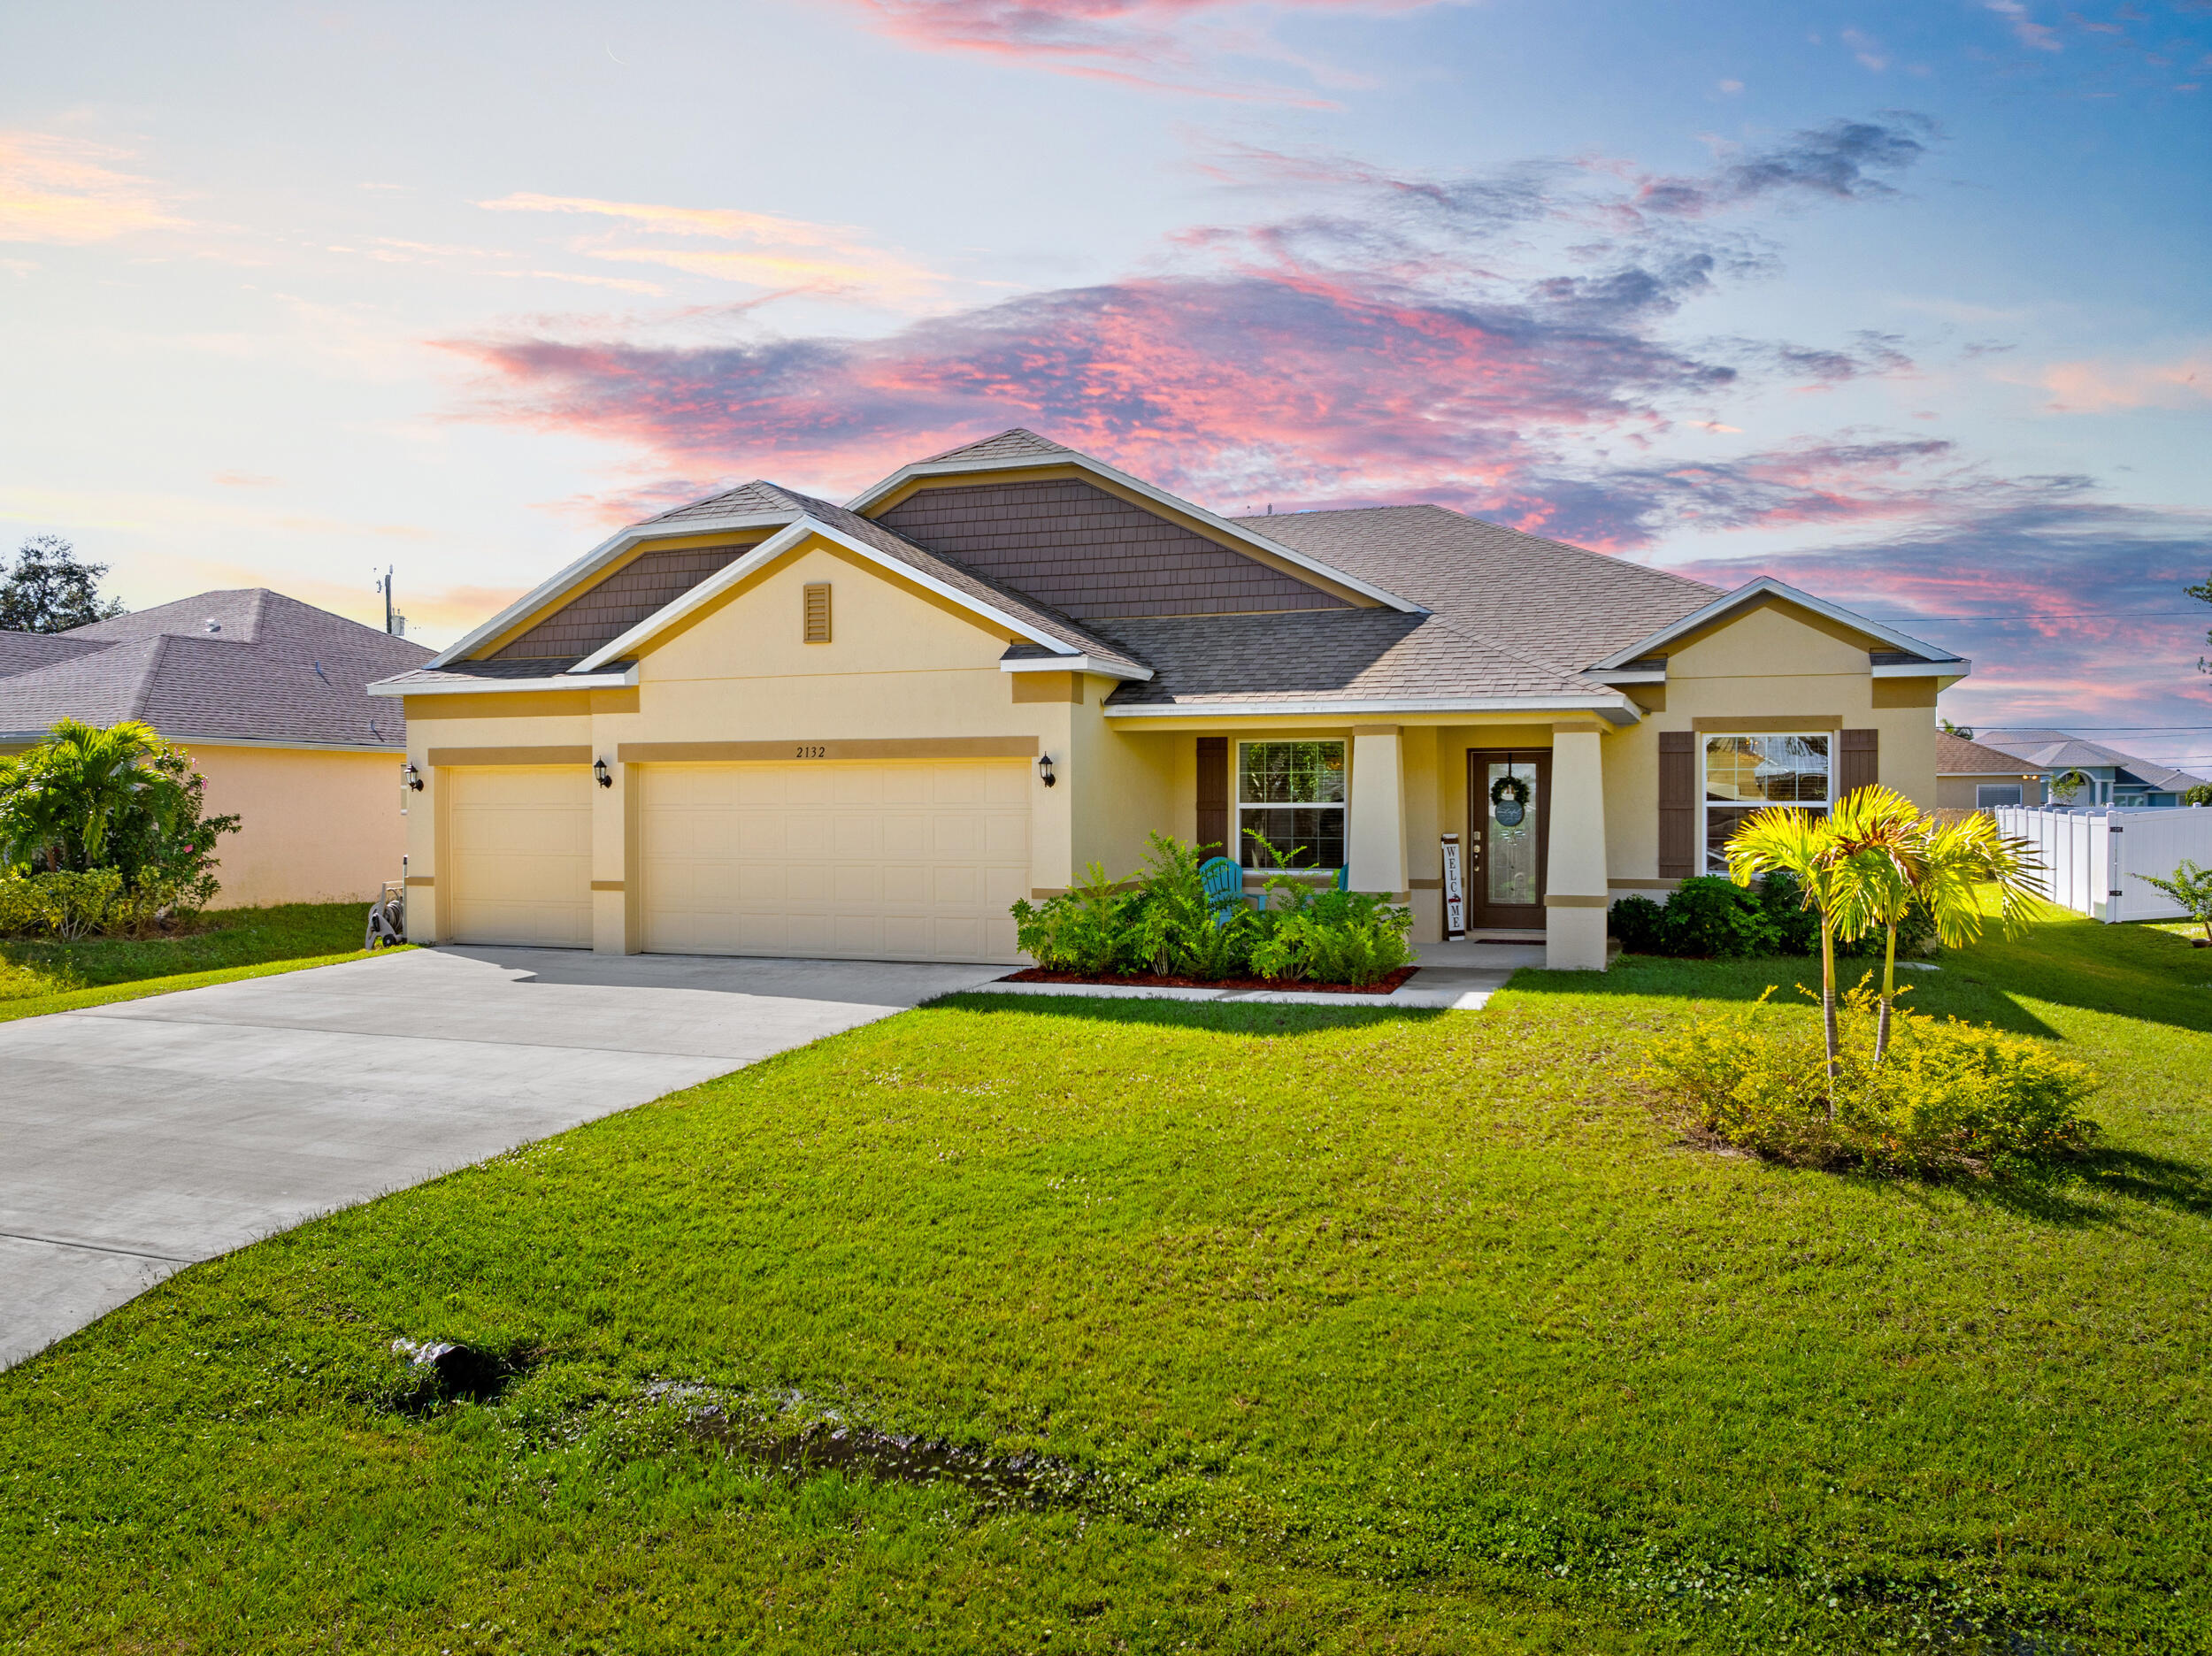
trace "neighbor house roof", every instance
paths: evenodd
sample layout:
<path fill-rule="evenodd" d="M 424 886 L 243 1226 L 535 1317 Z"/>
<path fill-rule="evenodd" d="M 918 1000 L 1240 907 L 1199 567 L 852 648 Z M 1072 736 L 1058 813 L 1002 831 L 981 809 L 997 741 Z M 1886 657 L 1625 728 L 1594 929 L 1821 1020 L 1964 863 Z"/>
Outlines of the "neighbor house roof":
<path fill-rule="evenodd" d="M 99 725 L 141 718 L 173 740 L 207 739 L 273 744 L 404 748 L 404 726 L 397 709 L 369 699 L 367 684 L 424 663 L 430 650 L 265 588 L 215 591 L 52 635 L 0 633 L 0 740 L 35 740 L 65 717 Z"/>
<path fill-rule="evenodd" d="M 1978 743 L 2007 753 L 2033 770 L 2051 771 L 2108 768 L 2123 770 L 2154 790 L 2180 792 L 2204 783 L 2201 778 L 2053 729 L 2026 728 L 1978 732 Z"/>
<path fill-rule="evenodd" d="M 1939 775 L 1999 775 L 2017 778 L 2027 770 L 2024 761 L 2015 755 L 1983 745 L 1978 741 L 1939 731 L 1936 740 L 1936 769 Z"/>

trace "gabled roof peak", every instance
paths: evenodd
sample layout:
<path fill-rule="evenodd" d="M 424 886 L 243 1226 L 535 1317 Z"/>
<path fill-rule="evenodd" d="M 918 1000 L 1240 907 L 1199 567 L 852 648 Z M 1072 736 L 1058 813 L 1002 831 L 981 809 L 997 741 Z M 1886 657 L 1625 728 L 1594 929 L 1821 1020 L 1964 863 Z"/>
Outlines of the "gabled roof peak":
<path fill-rule="evenodd" d="M 673 509 L 641 521 L 647 524 L 660 524 L 804 510 L 807 498 L 767 480 L 757 478 L 735 487 Z"/>
<path fill-rule="evenodd" d="M 926 458 L 915 464 L 932 465 L 948 462 L 991 460 L 1002 462 L 1010 458 L 1029 457 L 1045 458 L 1077 454 L 1076 450 L 1046 438 L 1028 429 L 1018 426 Z"/>

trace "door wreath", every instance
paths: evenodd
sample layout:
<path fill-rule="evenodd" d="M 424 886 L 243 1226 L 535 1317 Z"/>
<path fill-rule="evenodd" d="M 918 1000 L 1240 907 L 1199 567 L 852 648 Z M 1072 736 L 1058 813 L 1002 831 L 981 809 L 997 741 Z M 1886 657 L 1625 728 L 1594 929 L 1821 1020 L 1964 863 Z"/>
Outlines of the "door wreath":
<path fill-rule="evenodd" d="M 1496 821 L 1502 826 L 1517 826 L 1523 819 L 1532 793 L 1528 783 L 1509 772 L 1494 782 L 1488 793 Z"/>

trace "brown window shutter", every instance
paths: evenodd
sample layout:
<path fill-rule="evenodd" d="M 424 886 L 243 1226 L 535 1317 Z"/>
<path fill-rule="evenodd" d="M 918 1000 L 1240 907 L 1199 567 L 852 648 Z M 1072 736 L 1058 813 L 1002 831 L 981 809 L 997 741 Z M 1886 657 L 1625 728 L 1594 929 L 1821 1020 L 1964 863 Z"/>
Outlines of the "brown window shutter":
<path fill-rule="evenodd" d="M 1836 797 L 1839 799 L 1861 788 L 1875 786 L 1879 781 L 1878 731 L 1870 729 L 1840 730 L 1836 781 Z"/>
<path fill-rule="evenodd" d="M 1658 877 L 1662 878 L 1688 878 L 1696 873 L 1696 736 L 1692 731 L 1659 732 L 1658 823 Z"/>
<path fill-rule="evenodd" d="M 807 643 L 826 643 L 831 641 L 831 585 L 825 583 L 807 583 L 803 588 L 803 641 Z"/>
<path fill-rule="evenodd" d="M 1196 738 L 1196 839 L 1202 855 L 1229 855 L 1228 740 L 1224 737 Z"/>

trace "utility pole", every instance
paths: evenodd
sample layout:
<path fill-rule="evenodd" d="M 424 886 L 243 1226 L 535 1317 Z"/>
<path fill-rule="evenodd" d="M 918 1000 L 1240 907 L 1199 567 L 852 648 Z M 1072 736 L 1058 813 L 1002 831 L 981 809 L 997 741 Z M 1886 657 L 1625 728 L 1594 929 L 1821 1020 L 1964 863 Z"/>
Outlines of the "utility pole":
<path fill-rule="evenodd" d="M 383 576 L 375 585 L 383 596 L 385 602 L 385 632 L 395 637 L 404 637 L 405 617 L 395 613 L 393 586 L 393 568 L 388 566 Z"/>

